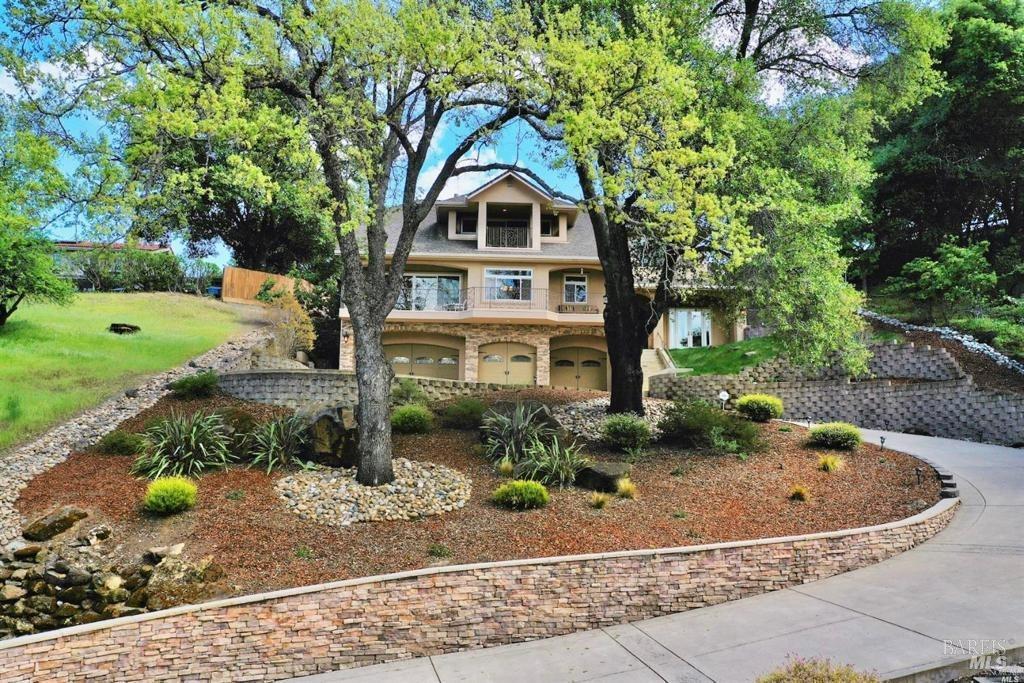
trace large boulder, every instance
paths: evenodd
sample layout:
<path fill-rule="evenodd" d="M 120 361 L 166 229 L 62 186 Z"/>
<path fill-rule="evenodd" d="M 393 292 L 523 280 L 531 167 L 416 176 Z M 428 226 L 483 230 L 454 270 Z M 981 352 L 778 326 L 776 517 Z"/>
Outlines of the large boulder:
<path fill-rule="evenodd" d="M 604 492 L 616 492 L 618 480 L 624 477 L 628 477 L 631 471 L 631 464 L 623 462 L 592 462 L 578 473 L 574 482 L 577 487 Z"/>
<path fill-rule="evenodd" d="M 315 462 L 332 467 L 353 467 L 357 465 L 358 426 L 353 409 L 347 405 L 335 406 L 319 404 L 300 409 L 296 414 L 309 426 L 311 437 L 309 447 L 308 457 Z"/>
<path fill-rule="evenodd" d="M 47 541 L 69 529 L 82 519 L 88 516 L 87 512 L 76 507 L 66 506 L 45 515 L 31 522 L 23 531 L 23 537 L 30 541 Z"/>

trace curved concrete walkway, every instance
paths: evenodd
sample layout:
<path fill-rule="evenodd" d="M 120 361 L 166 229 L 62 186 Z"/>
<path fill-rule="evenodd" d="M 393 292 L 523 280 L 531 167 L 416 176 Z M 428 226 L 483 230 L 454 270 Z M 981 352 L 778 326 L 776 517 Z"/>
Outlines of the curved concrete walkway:
<path fill-rule="evenodd" d="M 971 656 L 970 647 L 991 649 L 992 641 L 1011 649 L 1024 647 L 1024 454 L 1022 450 L 943 439 L 864 430 L 865 437 L 876 443 L 883 434 L 889 447 L 925 457 L 955 473 L 962 500 L 961 508 L 948 528 L 919 547 L 876 565 L 805 585 L 703 609 L 549 639 L 386 664 L 297 679 L 307 683 L 354 681 L 430 683 L 603 681 L 748 682 L 784 663 L 787 656 L 824 657 L 878 673 L 882 678 L 898 678 L 960 662 Z M 950 676 L 936 672 L 916 679 L 949 681 Z"/>

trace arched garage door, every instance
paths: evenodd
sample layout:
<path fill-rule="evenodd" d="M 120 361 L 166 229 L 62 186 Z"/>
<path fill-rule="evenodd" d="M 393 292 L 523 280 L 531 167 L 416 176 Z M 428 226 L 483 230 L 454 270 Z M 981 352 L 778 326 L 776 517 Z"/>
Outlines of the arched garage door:
<path fill-rule="evenodd" d="M 479 345 L 478 381 L 488 383 L 522 385 L 535 385 L 536 369 L 536 352 L 534 347 L 524 344 L 503 342 Z"/>
<path fill-rule="evenodd" d="M 448 379 L 459 379 L 459 350 L 440 346 L 423 344 L 388 344 L 384 347 L 386 356 L 391 363 L 396 375 L 401 375 Z"/>
<path fill-rule="evenodd" d="M 567 347 L 551 351 L 551 385 L 557 387 L 566 387 L 576 389 L 584 389 L 607 390 L 607 353 L 598 350 L 584 347 Z"/>

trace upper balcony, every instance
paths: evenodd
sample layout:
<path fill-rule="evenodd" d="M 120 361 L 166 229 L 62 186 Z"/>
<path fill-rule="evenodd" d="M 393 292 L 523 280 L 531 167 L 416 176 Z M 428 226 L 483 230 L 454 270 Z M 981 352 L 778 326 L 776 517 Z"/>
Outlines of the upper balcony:
<path fill-rule="evenodd" d="M 489 218 L 486 228 L 485 246 L 495 248 L 516 248 L 527 249 L 532 248 L 532 232 L 530 228 L 528 219 L 497 220 Z"/>
<path fill-rule="evenodd" d="M 552 291 L 546 288 L 497 286 L 493 287 L 477 287 L 408 291 L 401 296 L 389 318 L 393 320 L 460 320 L 475 319 L 488 320 L 570 322 L 603 323 L 600 307 L 587 303 L 565 303 L 561 298 L 561 291 Z"/>

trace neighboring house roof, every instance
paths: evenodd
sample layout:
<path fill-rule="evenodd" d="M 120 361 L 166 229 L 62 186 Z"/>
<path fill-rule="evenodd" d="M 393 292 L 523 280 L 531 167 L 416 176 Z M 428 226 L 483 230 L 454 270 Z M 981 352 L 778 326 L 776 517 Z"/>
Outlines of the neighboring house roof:
<path fill-rule="evenodd" d="M 142 251 L 161 253 L 173 253 L 169 244 L 150 242 L 140 242 L 133 244 L 128 244 L 119 242 L 107 243 L 88 241 L 54 240 L 53 244 L 56 250 L 61 251 L 86 251 L 98 249 L 109 249 L 115 251 L 123 250 L 127 248 L 133 248 Z"/>

